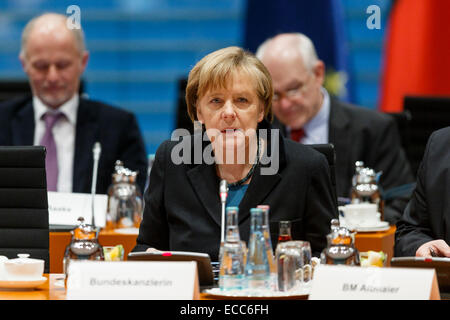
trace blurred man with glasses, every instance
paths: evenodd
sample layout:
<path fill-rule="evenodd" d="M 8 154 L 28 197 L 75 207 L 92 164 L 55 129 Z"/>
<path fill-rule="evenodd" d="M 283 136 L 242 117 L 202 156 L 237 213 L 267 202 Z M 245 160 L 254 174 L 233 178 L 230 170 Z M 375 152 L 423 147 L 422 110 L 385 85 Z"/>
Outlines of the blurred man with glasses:
<path fill-rule="evenodd" d="M 256 55 L 265 65 L 271 74 L 274 88 L 273 111 L 282 131 L 293 140 L 306 144 L 315 144 L 332 143 L 336 151 L 336 172 L 337 194 L 343 201 L 349 198 L 351 190 L 356 161 L 363 161 L 365 167 L 369 167 L 382 174 L 379 182 L 384 191 L 391 190 L 414 182 L 414 178 L 402 147 L 397 127 L 393 118 L 386 114 L 342 102 L 331 96 L 323 86 L 325 75 L 325 63 L 318 58 L 312 41 L 305 35 L 298 33 L 287 33 L 268 39 L 259 46 Z M 409 195 L 390 199 L 385 202 L 384 219 L 392 224 L 396 223 L 400 217 L 408 199 Z"/>

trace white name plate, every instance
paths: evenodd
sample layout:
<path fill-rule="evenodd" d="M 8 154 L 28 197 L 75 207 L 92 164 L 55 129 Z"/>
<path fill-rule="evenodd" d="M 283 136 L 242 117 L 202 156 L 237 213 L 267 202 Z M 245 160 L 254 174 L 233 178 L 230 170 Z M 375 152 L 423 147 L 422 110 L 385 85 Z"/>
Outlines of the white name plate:
<path fill-rule="evenodd" d="M 92 194 L 74 193 L 48 192 L 49 220 L 49 225 L 77 225 L 79 221 L 77 221 L 80 216 L 84 217 L 86 223 L 90 224 L 92 217 Z M 94 204 L 95 225 L 98 227 L 105 227 L 106 219 L 107 203 L 108 199 L 107 195 L 98 194 L 100 195 L 95 195 Z"/>
<path fill-rule="evenodd" d="M 417 300 L 440 299 L 438 286 L 434 269 L 400 268 L 357 267 L 345 266 L 319 265 L 314 272 L 314 279 L 309 299 L 316 300 Z"/>
<path fill-rule="evenodd" d="M 99 261 L 71 261 L 69 265 L 67 285 L 67 299 L 72 300 L 166 300 L 190 300 L 199 298 L 199 291 L 196 262 L 191 261 L 185 262 L 159 262 L 137 261 L 109 262 Z"/>

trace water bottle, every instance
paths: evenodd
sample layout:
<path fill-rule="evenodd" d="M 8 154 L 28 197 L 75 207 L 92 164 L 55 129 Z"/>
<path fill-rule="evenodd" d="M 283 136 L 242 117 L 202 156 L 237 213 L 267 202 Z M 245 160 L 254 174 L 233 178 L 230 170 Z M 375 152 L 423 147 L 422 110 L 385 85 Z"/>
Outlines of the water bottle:
<path fill-rule="evenodd" d="M 277 285 L 277 268 L 274 256 L 272 244 L 271 237 L 269 222 L 269 217 L 270 205 L 258 205 L 257 208 L 263 209 L 263 233 L 265 241 L 266 248 L 269 265 L 271 276 L 271 287 L 273 291 L 276 291 Z"/>
<path fill-rule="evenodd" d="M 251 216 L 251 225 L 249 243 L 248 248 L 247 261 L 245 269 L 246 286 L 250 292 L 254 291 L 257 292 L 271 289 L 270 272 L 270 268 L 267 253 L 266 244 L 264 236 L 264 227 L 263 229 L 264 214 L 263 210 L 259 208 L 253 208 L 250 210 Z"/>
<path fill-rule="evenodd" d="M 219 281 L 219 288 L 222 290 L 239 290 L 243 288 L 244 270 L 244 249 L 240 240 L 240 237 L 238 223 L 238 207 L 227 207 L 226 212 L 226 219 L 225 240 L 222 247 L 222 253 L 220 262 Z"/>

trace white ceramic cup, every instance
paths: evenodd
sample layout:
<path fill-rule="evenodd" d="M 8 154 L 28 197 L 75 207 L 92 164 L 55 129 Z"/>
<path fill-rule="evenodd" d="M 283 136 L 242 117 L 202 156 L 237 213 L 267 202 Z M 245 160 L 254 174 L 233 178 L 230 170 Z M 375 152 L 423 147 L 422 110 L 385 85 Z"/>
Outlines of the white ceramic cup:
<path fill-rule="evenodd" d="M 349 204 L 344 206 L 340 206 L 339 210 L 343 212 L 346 224 L 358 227 L 369 227 L 377 225 L 380 221 L 380 214 L 378 211 L 378 207 L 376 204 L 368 203 L 361 203 L 357 204 Z"/>
<path fill-rule="evenodd" d="M 39 279 L 43 276 L 44 266 L 44 260 L 38 259 L 34 259 L 28 258 L 30 254 L 18 254 L 19 258 L 6 260 L 3 264 L 4 266 L 4 275 L 6 279 L 11 280 L 19 281 L 34 280 Z"/>
<path fill-rule="evenodd" d="M 5 278 L 4 263 L 4 262 L 8 260 L 9 259 L 5 256 L 0 256 L 0 279 L 4 279 Z"/>

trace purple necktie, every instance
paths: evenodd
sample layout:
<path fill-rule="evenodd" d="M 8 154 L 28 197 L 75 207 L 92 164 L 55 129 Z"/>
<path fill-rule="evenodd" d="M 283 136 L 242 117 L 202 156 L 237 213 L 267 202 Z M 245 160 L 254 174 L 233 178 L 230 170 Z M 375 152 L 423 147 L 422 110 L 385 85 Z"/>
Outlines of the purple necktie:
<path fill-rule="evenodd" d="M 40 143 L 46 147 L 46 166 L 47 188 L 48 191 L 57 191 L 58 171 L 57 152 L 56 145 L 53 134 L 52 129 L 56 122 L 64 116 L 64 114 L 60 112 L 55 113 L 47 112 L 42 116 L 45 122 L 46 130 L 44 135 Z"/>

